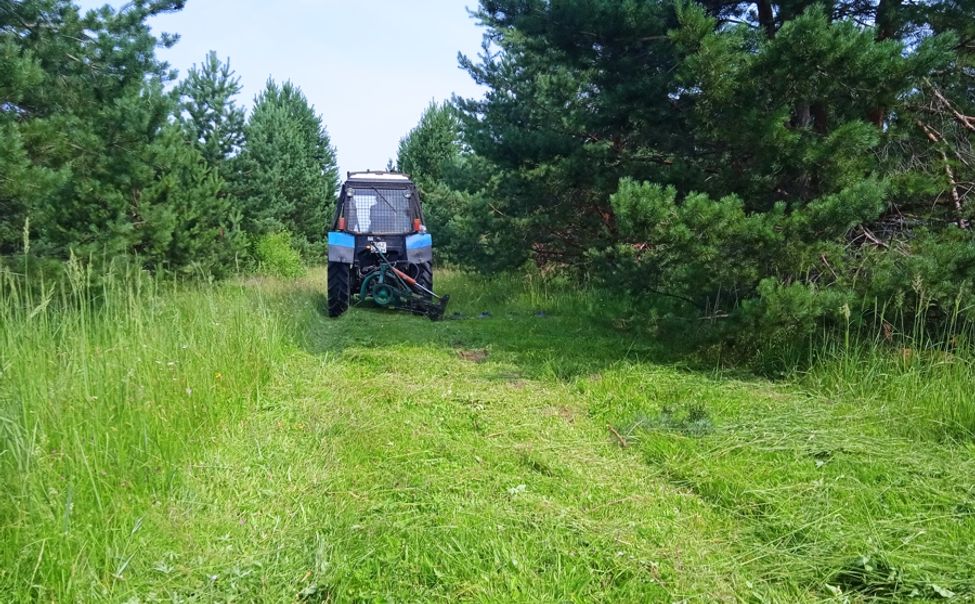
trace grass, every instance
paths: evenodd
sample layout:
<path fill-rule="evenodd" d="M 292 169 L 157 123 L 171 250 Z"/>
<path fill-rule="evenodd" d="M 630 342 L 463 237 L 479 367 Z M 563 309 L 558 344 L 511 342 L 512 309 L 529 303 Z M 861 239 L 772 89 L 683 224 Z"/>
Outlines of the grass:
<path fill-rule="evenodd" d="M 84 600 L 113 595 L 149 537 L 146 522 L 172 493 L 185 465 L 212 444 L 214 430 L 252 410 L 289 340 L 256 289 L 229 286 L 174 292 L 164 283 L 140 276 L 94 283 L 91 274 L 79 264 L 71 264 L 69 283 L 29 290 L 11 273 L 0 274 L 0 479 L 6 486 L 0 502 L 0 592 L 16 600 Z"/>
<path fill-rule="evenodd" d="M 264 279 L 186 289 L 146 279 L 109 280 L 95 287 L 77 266 L 72 287 L 29 293 L 8 273 L 0 294 L 0 477 L 7 488 L 0 495 L 0 601 L 682 601 L 791 601 L 975 598 L 975 446 L 966 428 L 974 382 L 970 357 L 956 351 L 952 358 L 866 349 L 858 356 L 839 350 L 802 377 L 778 383 L 692 367 L 627 323 L 605 318 L 626 314 L 605 300 L 534 277 L 480 280 L 456 273 L 438 273 L 438 288 L 452 294 L 451 319 L 440 322 L 359 307 L 337 320 L 324 319 L 321 270 L 293 282 Z"/>
<path fill-rule="evenodd" d="M 844 345 L 834 343 L 820 352 L 820 358 L 803 377 L 803 383 L 813 391 L 844 400 L 868 402 L 870 407 L 878 410 L 894 430 L 914 438 L 950 440 L 962 443 L 975 441 L 975 398 L 973 388 L 975 381 L 975 357 L 969 348 L 953 346 L 950 339 L 948 344 L 922 342 L 914 345 L 906 343 L 898 347 L 887 346 L 879 343 Z"/>

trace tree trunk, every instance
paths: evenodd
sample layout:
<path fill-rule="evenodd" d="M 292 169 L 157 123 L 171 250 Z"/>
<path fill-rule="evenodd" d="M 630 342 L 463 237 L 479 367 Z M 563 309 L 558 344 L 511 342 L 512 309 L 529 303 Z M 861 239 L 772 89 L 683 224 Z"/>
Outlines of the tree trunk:
<path fill-rule="evenodd" d="M 759 22 L 765 32 L 768 39 L 774 38 L 776 31 L 774 14 L 771 2 L 771 0 L 759 0 L 756 2 Z"/>
<path fill-rule="evenodd" d="M 947 154 L 942 146 L 946 144 L 945 137 L 921 120 L 917 120 L 917 124 L 922 130 L 930 141 L 937 147 L 942 160 L 948 183 L 948 189 L 955 211 L 957 218 L 956 223 L 960 228 L 968 230 L 970 227 L 969 221 L 965 218 L 964 203 L 958 189 L 958 184 L 956 179 L 949 159 Z"/>
<path fill-rule="evenodd" d="M 807 102 L 803 101 L 797 103 L 794 112 L 792 123 L 793 128 L 798 129 L 803 129 L 809 127 L 812 123 L 811 105 Z"/>
<path fill-rule="evenodd" d="M 828 117 L 825 105 L 821 102 L 816 102 L 810 105 L 810 111 L 812 119 L 812 126 L 817 133 L 821 135 L 826 135 L 828 132 Z"/>
<path fill-rule="evenodd" d="M 894 38 L 897 33 L 897 15 L 901 8 L 902 0 L 880 0 L 875 15 L 875 23 L 876 31 L 875 38 L 878 42 Z M 876 106 L 868 112 L 868 120 L 875 125 L 878 129 L 882 128 L 886 114 L 886 107 L 880 106 Z"/>
<path fill-rule="evenodd" d="M 875 15 L 876 41 L 882 41 L 894 38 L 897 32 L 897 16 L 901 6 L 902 0 L 880 0 Z"/>

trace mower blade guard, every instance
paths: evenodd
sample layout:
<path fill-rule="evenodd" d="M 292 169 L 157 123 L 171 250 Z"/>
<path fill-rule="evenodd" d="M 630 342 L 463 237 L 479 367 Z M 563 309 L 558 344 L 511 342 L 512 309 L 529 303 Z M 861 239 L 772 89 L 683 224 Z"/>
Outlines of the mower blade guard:
<path fill-rule="evenodd" d="M 426 311 L 427 316 L 433 321 L 438 321 L 444 316 L 447 304 L 450 297 L 449 295 L 444 295 L 436 302 L 432 301 L 428 302 L 428 307 Z"/>

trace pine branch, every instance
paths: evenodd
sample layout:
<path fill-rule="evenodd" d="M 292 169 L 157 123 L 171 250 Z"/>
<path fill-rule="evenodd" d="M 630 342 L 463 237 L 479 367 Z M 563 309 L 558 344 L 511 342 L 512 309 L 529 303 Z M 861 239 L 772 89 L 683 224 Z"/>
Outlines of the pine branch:
<path fill-rule="evenodd" d="M 975 117 L 965 115 L 956 109 L 953 105 L 943 94 L 939 89 L 932 84 L 930 80 L 926 78 L 925 81 L 931 89 L 935 97 L 947 110 L 951 112 L 959 123 L 965 128 L 975 133 Z"/>
<path fill-rule="evenodd" d="M 949 191 L 957 216 L 957 224 L 960 228 L 968 230 L 969 226 L 969 222 L 964 216 L 964 210 L 962 198 L 958 190 L 958 184 L 950 162 L 946 153 L 942 147 L 945 142 L 944 137 L 930 126 L 919 119 L 916 122 L 931 142 L 938 146 L 938 151 L 942 158 L 944 168 L 949 184 Z"/>

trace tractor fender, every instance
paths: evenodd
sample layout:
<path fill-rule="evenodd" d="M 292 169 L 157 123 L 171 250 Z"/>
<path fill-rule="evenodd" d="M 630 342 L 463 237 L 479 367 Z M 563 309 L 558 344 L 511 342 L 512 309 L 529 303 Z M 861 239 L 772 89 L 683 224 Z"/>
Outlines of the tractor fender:
<path fill-rule="evenodd" d="M 354 260 L 355 242 L 355 237 L 351 234 L 339 231 L 330 231 L 328 234 L 328 261 L 352 264 Z"/>
<path fill-rule="evenodd" d="M 419 233 L 406 236 L 405 242 L 407 261 L 414 264 L 428 262 L 432 262 L 432 236 L 428 233 Z"/>

